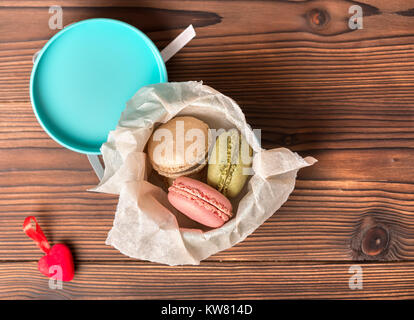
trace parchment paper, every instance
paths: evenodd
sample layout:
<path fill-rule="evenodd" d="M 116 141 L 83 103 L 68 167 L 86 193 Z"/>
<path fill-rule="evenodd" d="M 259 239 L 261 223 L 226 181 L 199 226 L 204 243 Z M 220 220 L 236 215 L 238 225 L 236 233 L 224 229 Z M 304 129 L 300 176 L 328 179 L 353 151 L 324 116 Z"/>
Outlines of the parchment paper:
<path fill-rule="evenodd" d="M 200 82 L 186 82 L 157 84 L 141 88 L 127 104 L 116 129 L 110 132 L 108 139 L 101 149 L 105 166 L 104 177 L 98 186 L 90 191 L 119 194 L 119 200 L 113 225 L 107 237 L 106 244 L 111 245 L 126 255 L 134 258 L 172 265 L 198 264 L 211 255 L 228 248 L 243 240 L 280 208 L 294 188 L 297 171 L 316 162 L 312 157 L 303 158 L 285 148 L 264 150 L 248 124 L 242 111 L 235 101 Z M 150 164 L 144 151 L 147 142 L 157 124 L 166 122 L 177 115 L 192 115 L 204 121 L 212 128 L 238 128 L 254 150 L 253 167 L 254 172 L 241 194 L 232 201 L 235 216 L 221 228 L 207 231 L 192 224 L 168 203 L 166 192 L 159 186 L 147 181 L 151 170 Z"/>

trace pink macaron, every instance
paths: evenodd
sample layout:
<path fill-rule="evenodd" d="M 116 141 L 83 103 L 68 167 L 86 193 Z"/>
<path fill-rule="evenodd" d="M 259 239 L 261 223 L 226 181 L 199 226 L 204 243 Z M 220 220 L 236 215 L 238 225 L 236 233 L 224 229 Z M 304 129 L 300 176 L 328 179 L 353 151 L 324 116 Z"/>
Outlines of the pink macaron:
<path fill-rule="evenodd" d="M 216 228 L 221 226 L 232 217 L 232 206 L 229 200 L 217 190 L 202 182 L 186 177 L 177 177 L 169 189 L 168 199 L 173 206 L 191 219 L 200 223 L 206 226 Z"/>

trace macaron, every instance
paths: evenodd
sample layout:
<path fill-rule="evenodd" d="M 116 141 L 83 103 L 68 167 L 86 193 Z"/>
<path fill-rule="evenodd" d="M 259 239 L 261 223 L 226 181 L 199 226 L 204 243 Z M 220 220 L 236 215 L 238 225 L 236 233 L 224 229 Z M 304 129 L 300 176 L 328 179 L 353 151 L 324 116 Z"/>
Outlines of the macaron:
<path fill-rule="evenodd" d="M 188 116 L 174 118 L 157 128 L 153 133 L 148 142 L 147 148 L 149 159 L 154 169 L 161 175 L 165 177 L 174 179 L 180 176 L 185 176 L 193 174 L 202 170 L 207 165 L 208 149 L 210 144 L 211 138 L 208 125 L 202 121 L 196 118 Z"/>
<path fill-rule="evenodd" d="M 242 190 L 249 176 L 249 169 L 252 165 L 252 157 L 253 151 L 243 136 L 239 133 L 237 129 L 230 129 L 230 130 L 219 135 L 212 150 L 208 163 L 207 182 L 208 184 L 216 189 L 224 195 L 231 198 L 236 197 Z"/>
<path fill-rule="evenodd" d="M 203 169 L 197 172 L 187 175 L 185 176 L 187 177 L 204 182 L 206 181 L 207 171 L 207 167 L 206 165 Z M 175 179 L 176 178 L 173 178 L 163 177 L 164 183 L 167 189 L 172 185 Z"/>
<path fill-rule="evenodd" d="M 204 183 L 197 180 L 186 177 L 179 177 L 174 181 L 172 185 L 168 190 L 168 200 L 178 210 L 191 219 L 199 223 L 209 227 L 216 228 L 221 226 L 232 217 L 232 206 L 229 200 L 222 194 L 215 189 Z"/>

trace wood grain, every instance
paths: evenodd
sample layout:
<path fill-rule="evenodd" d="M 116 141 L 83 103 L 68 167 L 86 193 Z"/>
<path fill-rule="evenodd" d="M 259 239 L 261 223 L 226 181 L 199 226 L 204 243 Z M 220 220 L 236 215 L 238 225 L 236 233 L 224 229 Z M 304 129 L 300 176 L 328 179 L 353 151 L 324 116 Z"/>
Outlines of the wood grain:
<path fill-rule="evenodd" d="M 339 30 L 329 35 L 322 34 L 323 30 L 339 27 L 330 25 L 350 18 L 347 9 L 352 2 L 346 1 L 308 1 L 302 2 L 268 1 L 240 2 L 235 5 L 233 1 L 192 1 L 183 3 L 178 1 L 142 2 L 140 7 L 109 7 L 93 7 L 94 2 L 87 1 L 90 7 L 71 7 L 78 2 L 66 2 L 67 9 L 63 4 L 65 25 L 81 19 L 101 16 L 117 18 L 127 21 L 147 32 L 160 48 L 175 36 L 183 26 L 192 23 L 196 26 L 198 35 L 187 47 L 168 64 L 170 80 L 177 81 L 200 79 L 237 99 L 250 98 L 250 103 L 266 98 L 277 104 L 284 101 L 325 100 L 332 100 L 379 99 L 398 99 L 402 102 L 412 98 L 410 87 L 412 80 L 412 37 L 411 32 L 414 22 L 412 17 L 394 13 L 410 7 L 402 6 L 393 9 L 383 1 L 377 1 L 375 8 L 380 14 L 366 16 L 364 29 L 349 32 L 342 21 Z M 47 23 L 50 16 L 47 5 L 52 3 L 45 1 L 35 1 L 36 7 L 19 7 L 5 6 L 0 11 L 3 28 L 0 39 L 0 81 L 5 79 L 0 92 L 0 99 L 19 101 L 27 101 L 28 80 L 31 68 L 31 55 L 43 45 L 57 30 L 50 30 Z M 339 15 L 323 28 L 314 31 L 303 16 L 311 10 L 320 7 L 333 15 Z M 252 31 L 246 30 L 246 24 L 252 26 Z M 372 2 L 367 2 L 366 6 L 372 6 Z"/>
<path fill-rule="evenodd" d="M 411 1 L 366 0 L 362 1 L 330 0 L 298 1 L 199 1 L 31 0 L 14 1 L 2 0 L 0 4 L 0 298 L 106 298 L 116 296 L 120 298 L 285 298 L 302 297 L 331 298 L 412 298 L 414 246 L 414 71 L 414 5 Z M 262 129 L 262 143 L 265 148 L 288 147 L 303 156 L 312 155 L 320 161 L 313 166 L 300 171 L 295 190 L 282 208 L 246 240 L 230 249 L 212 256 L 198 267 L 166 267 L 129 259 L 104 243 L 112 222 L 117 200 L 115 196 L 85 192 L 98 182 L 84 156 L 64 149 L 46 135 L 36 121 L 30 105 L 29 88 L 32 55 L 57 31 L 48 28 L 49 7 L 53 5 L 62 5 L 65 25 L 87 18 L 100 17 L 118 18 L 145 31 L 161 49 L 191 22 L 196 27 L 197 37 L 167 64 L 170 81 L 201 80 L 233 98 L 239 103 L 252 127 Z M 78 265 L 77 278 L 62 291 L 50 291 L 44 278 L 36 272 L 35 263 L 41 254 L 21 230 L 22 221 L 29 213 L 37 216 L 48 238 L 53 242 L 65 242 L 72 248 Z M 347 286 L 349 267 L 355 261 L 362 265 L 366 282 L 362 291 L 351 291 Z M 347 26 L 351 4 L 360 4 L 364 11 L 364 30 L 350 30 Z"/>
<path fill-rule="evenodd" d="M 369 217 L 385 222 L 393 234 L 385 260 L 413 259 L 413 243 L 410 238 L 414 230 L 410 217 L 413 211 L 413 201 L 414 153 L 409 148 L 411 134 L 400 128 L 398 122 L 387 121 L 385 130 L 390 130 L 387 136 L 377 127 L 386 121 L 370 120 L 370 116 L 352 110 L 331 120 L 328 116 L 331 110 L 325 113 L 320 109 L 302 120 L 296 119 L 285 111 L 272 122 L 281 124 L 275 128 L 270 126 L 263 134 L 263 142 L 269 147 L 286 146 L 304 155 L 309 154 L 319 158 L 319 163 L 300 172 L 296 188 L 290 199 L 280 211 L 243 243 L 210 258 L 214 260 L 349 260 L 355 258 L 366 258 L 351 248 L 351 242 L 361 221 Z M 0 108 L 1 119 L 8 119 L 0 129 L 0 145 L 6 157 L 0 157 L 0 184 L 3 196 L 0 200 L 2 214 L 0 256 L 7 260 L 34 259 L 40 255 L 37 249 L 21 231 L 20 226 L 25 215 L 34 213 L 39 217 L 48 235 L 55 241 L 70 241 L 78 259 L 123 259 L 122 255 L 104 244 L 107 233 L 111 226 L 117 200 L 114 196 L 84 192 L 98 182 L 85 157 L 61 148 L 43 132 L 35 120 L 29 103 L 7 103 L 7 107 Z M 361 122 L 372 126 L 369 134 L 365 133 L 348 118 L 361 117 Z M 321 122 L 318 118 L 325 118 L 333 124 L 312 133 L 312 124 Z M 287 130 L 280 127 L 288 121 L 281 116 L 291 117 L 290 123 L 299 127 Z M 269 114 L 256 112 L 256 118 L 270 123 Z M 388 118 L 405 121 L 408 117 L 394 116 Z M 243 108 L 248 115 L 249 109 Z"/>
<path fill-rule="evenodd" d="M 414 263 L 367 264 L 362 266 L 362 274 L 363 286 L 362 290 L 350 290 L 348 278 L 355 273 L 350 270 L 351 264 L 299 263 L 292 264 L 280 263 L 232 263 L 228 262 L 218 263 L 203 263 L 198 266 L 172 267 L 167 268 L 156 264 L 135 262 L 127 263 L 114 262 L 96 263 L 83 263 L 77 273 L 75 279 L 69 283 L 63 283 L 63 289 L 50 289 L 48 279 L 42 276 L 36 269 L 36 263 L 3 263 L 0 269 L 0 299 L 109 299 L 115 297 L 119 299 L 272 299 L 316 298 L 333 299 L 339 298 L 348 299 L 375 299 L 379 298 L 398 299 L 412 299 L 414 295 Z"/>
<path fill-rule="evenodd" d="M 354 252 L 351 247 L 351 241 L 357 232 L 362 221 L 368 217 L 376 219 L 378 223 L 385 224 L 392 234 L 389 254 L 381 259 L 388 260 L 413 260 L 413 250 L 412 193 L 412 185 L 371 182 L 323 181 L 298 181 L 296 189 L 286 204 L 260 228 L 243 242 L 230 249 L 211 257 L 210 260 L 330 260 L 350 260 L 354 258 Z M 94 260 L 125 259 L 116 250 L 104 245 L 106 235 L 111 226 L 116 204 L 116 198 L 104 195 L 83 192 L 83 185 L 65 187 L 65 176 L 74 174 L 70 171 L 61 178 L 50 179 L 55 185 L 45 186 L 40 184 L 46 176 L 39 176 L 38 184 L 25 186 L 14 188 L 9 188 L 15 192 L 5 193 L 1 201 L 0 246 L 0 255 L 3 260 L 16 260 L 39 259 L 40 253 L 30 240 L 21 232 L 21 224 L 26 215 L 35 214 L 51 241 L 56 242 L 62 241 L 70 244 L 78 260 Z M 408 193 L 399 191 L 402 187 L 407 187 Z M 83 175 L 75 175 L 74 181 Z"/>

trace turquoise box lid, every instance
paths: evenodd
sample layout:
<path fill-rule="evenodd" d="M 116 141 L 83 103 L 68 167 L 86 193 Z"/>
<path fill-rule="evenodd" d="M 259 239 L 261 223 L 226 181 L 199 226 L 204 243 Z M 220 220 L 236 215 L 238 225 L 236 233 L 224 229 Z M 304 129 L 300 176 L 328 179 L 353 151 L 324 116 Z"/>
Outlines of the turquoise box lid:
<path fill-rule="evenodd" d="M 89 19 L 68 26 L 51 38 L 43 48 L 35 61 L 30 80 L 30 95 L 33 109 L 38 120 L 44 129 L 55 141 L 72 150 L 88 154 L 100 154 L 100 147 L 107 139 L 108 133 L 115 128 L 127 101 L 143 86 L 167 81 L 167 71 L 160 53 L 151 40 L 135 27 L 120 21 L 109 19 Z"/>

